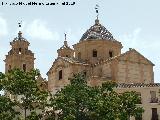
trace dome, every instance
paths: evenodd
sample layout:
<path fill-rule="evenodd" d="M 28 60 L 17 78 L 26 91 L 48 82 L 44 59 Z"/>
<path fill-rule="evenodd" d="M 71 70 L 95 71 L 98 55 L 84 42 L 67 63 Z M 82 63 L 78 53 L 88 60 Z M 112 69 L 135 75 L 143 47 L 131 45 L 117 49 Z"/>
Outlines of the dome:
<path fill-rule="evenodd" d="M 81 41 L 83 41 L 89 39 L 101 39 L 110 40 L 114 40 L 113 36 L 112 35 L 105 27 L 100 24 L 98 18 L 95 20 L 95 24 L 88 29 L 82 36 L 80 40 Z"/>

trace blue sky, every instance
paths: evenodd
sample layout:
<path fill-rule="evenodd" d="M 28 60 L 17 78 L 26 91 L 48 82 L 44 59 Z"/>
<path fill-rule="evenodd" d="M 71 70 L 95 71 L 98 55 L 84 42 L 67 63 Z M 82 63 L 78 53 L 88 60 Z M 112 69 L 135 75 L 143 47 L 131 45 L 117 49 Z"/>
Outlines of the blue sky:
<path fill-rule="evenodd" d="M 60 0 L 35 0 L 32 2 L 54 2 L 59 3 L 59 5 L 51 6 L 15 6 L 1 5 L 1 2 L 6 2 L 10 3 L 12 1 L 6 0 L 0 0 L 0 71 L 4 73 L 4 62 L 5 56 L 10 49 L 9 42 L 13 40 L 13 38 L 17 36 L 18 29 L 18 22 L 22 20 L 23 21 L 21 29 L 25 38 L 30 42 L 30 48 L 35 54 L 36 59 L 35 62 L 35 67 L 41 70 L 42 76 L 47 78 L 46 74 L 53 62 L 57 56 L 57 49 L 63 45 L 64 37 L 64 32 L 68 33 L 67 34 L 67 40 L 69 45 L 71 46 L 79 41 L 83 33 L 93 24 L 96 17 L 95 9 L 94 8 L 97 3 L 100 7 L 99 12 L 99 19 L 101 24 L 103 25 L 113 34 L 114 38 L 121 42 L 123 45 L 122 53 L 126 51 L 130 48 L 134 48 L 155 64 L 154 70 L 155 78 L 155 82 L 160 82 L 160 62 L 159 58 L 160 44 L 160 13 L 159 15 L 160 7 L 160 0 L 69 0 L 65 2 L 75 2 L 75 5 L 66 6 L 60 5 L 62 1 Z M 21 1 L 28 2 L 28 0 L 21 0 Z M 17 0 L 14 0 L 14 2 L 21 2 Z"/>

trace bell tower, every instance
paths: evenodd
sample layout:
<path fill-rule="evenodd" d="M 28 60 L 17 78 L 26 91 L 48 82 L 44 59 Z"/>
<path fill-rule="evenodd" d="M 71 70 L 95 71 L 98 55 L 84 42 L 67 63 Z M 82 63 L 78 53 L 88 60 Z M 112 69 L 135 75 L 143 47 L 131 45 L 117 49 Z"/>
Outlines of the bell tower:
<path fill-rule="evenodd" d="M 66 38 L 66 33 L 65 36 L 64 45 L 59 49 L 57 51 L 59 57 L 73 57 L 74 52 L 73 49 L 71 49 L 68 45 Z"/>
<path fill-rule="evenodd" d="M 34 54 L 30 49 L 29 51 L 28 47 L 30 43 L 24 38 L 23 38 L 21 30 L 20 32 L 19 30 L 18 37 L 14 38 L 14 39 L 11 43 L 10 41 L 11 49 L 6 56 L 6 59 L 4 60 L 5 64 L 5 73 L 6 73 L 10 70 L 14 68 L 18 68 L 24 71 L 29 71 L 34 68 L 34 63 L 35 57 L 34 59 Z"/>

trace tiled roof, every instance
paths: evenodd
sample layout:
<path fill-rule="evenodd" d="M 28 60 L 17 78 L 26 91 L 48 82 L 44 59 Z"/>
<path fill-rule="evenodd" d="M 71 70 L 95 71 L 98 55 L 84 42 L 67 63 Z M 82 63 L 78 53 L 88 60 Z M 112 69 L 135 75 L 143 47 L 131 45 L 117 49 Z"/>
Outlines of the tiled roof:
<path fill-rule="evenodd" d="M 72 49 L 68 46 L 66 45 L 62 45 L 64 46 L 60 47 L 60 49 Z"/>
<path fill-rule="evenodd" d="M 160 87 L 160 83 L 151 83 L 147 84 L 143 83 L 132 83 L 128 84 L 124 83 L 119 83 L 117 86 L 117 88 L 130 88 L 143 87 Z"/>
<path fill-rule="evenodd" d="M 61 59 L 72 64 L 83 65 L 89 66 L 88 65 L 90 64 L 88 64 L 84 61 L 76 59 L 76 58 L 63 57 L 59 57 L 56 59 L 55 60 L 52 65 L 52 66 L 47 73 L 48 75 L 48 73 L 54 66 L 58 59 Z"/>
<path fill-rule="evenodd" d="M 98 40 L 102 39 L 109 40 L 114 40 L 113 36 L 112 35 L 105 27 L 100 24 L 98 19 L 96 19 L 95 22 L 95 24 L 88 29 L 83 35 L 80 40 L 81 41 L 83 41 L 89 39 L 93 39 Z"/>
<path fill-rule="evenodd" d="M 84 62 L 84 61 L 76 59 L 76 58 L 63 57 L 57 57 L 60 58 L 68 62 L 76 64 L 80 64 L 89 65 Z"/>

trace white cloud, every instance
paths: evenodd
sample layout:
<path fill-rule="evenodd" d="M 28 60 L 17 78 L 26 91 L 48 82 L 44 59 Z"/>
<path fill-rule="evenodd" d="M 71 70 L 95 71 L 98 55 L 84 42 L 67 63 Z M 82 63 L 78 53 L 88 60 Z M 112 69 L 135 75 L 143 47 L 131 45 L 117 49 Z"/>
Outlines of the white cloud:
<path fill-rule="evenodd" d="M 137 28 L 132 31 L 120 36 L 119 39 L 122 43 L 124 47 L 123 51 L 124 50 L 125 51 L 129 49 L 127 48 L 135 48 L 135 49 L 139 47 L 139 43 L 141 39 L 141 42 L 144 42 L 141 37 L 141 35 L 140 37 L 142 29 L 139 27 Z"/>
<path fill-rule="evenodd" d="M 131 48 L 133 48 L 138 49 L 136 48 L 143 50 L 143 51 L 147 51 L 149 49 L 155 51 L 159 51 L 159 47 L 160 41 L 157 39 L 153 39 L 151 42 L 150 37 L 151 36 L 146 35 L 149 36 L 144 38 L 140 35 L 143 34 L 144 36 L 144 33 L 142 33 L 142 29 L 141 28 L 137 28 L 133 30 L 133 31 L 120 36 L 119 38 L 123 45 L 124 45 L 125 49 L 128 48 L 126 49 Z"/>
<path fill-rule="evenodd" d="M 7 24 L 6 20 L 2 17 L 0 15 L 0 36 L 4 36 L 7 35 L 8 31 L 7 28 Z"/>
<path fill-rule="evenodd" d="M 41 20 L 37 19 L 35 20 L 28 25 L 26 31 L 27 34 L 33 38 L 45 40 L 59 40 L 59 34 L 57 32 L 53 32 L 48 29 L 47 27 L 47 23 Z"/>
<path fill-rule="evenodd" d="M 134 47 L 138 47 L 136 46 L 140 44 L 136 44 L 139 43 L 140 38 L 140 34 L 142 30 L 142 29 L 138 27 L 139 28 L 134 29 L 132 32 L 124 34 L 125 35 L 120 36 L 120 41 L 122 41 L 122 45 L 123 43 L 125 47 L 129 47 L 133 48 Z"/>

